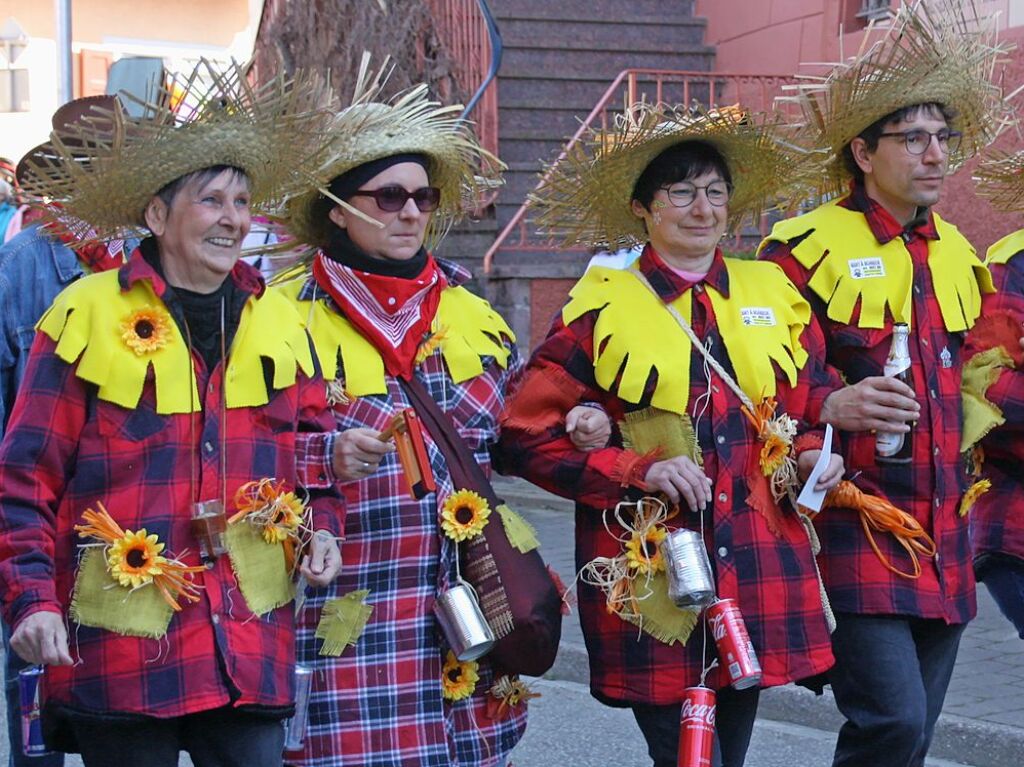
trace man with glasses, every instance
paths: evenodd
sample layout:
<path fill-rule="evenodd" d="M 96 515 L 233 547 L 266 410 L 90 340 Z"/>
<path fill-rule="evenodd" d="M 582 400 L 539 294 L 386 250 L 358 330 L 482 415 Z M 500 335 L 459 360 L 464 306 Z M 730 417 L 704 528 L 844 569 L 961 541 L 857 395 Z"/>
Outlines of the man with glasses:
<path fill-rule="evenodd" d="M 863 490 L 883 497 L 910 516 L 918 537 L 912 540 L 897 529 L 873 533 L 851 509 L 829 508 L 815 520 L 822 546 L 820 565 L 838 623 L 832 638 L 836 664 L 827 677 L 846 721 L 839 734 L 833 765 L 922 766 L 953 669 L 960 637 L 976 609 L 966 520 L 957 512 L 966 483 L 959 450 L 961 430 L 961 345 L 981 311 L 981 294 L 993 291 L 990 275 L 960 232 L 933 212 L 951 164 L 983 147 L 998 101 L 993 87 L 979 75 L 995 51 L 972 29 L 958 29 L 912 8 L 900 12 L 887 39 L 799 94 L 808 141 L 832 154 L 817 192 L 838 197 L 805 215 L 778 223 L 762 247 L 761 255 L 780 264 L 809 301 L 825 332 L 828 361 L 840 370 L 848 385 L 825 400 L 820 419 L 840 429 L 847 467 Z M 909 385 L 897 379 L 888 363 L 896 324 L 909 324 Z"/>

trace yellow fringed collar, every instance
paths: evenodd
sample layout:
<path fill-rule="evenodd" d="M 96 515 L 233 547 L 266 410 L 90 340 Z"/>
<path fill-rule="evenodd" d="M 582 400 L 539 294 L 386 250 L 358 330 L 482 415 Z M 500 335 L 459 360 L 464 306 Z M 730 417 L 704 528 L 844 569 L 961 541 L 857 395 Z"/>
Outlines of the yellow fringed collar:
<path fill-rule="evenodd" d="M 808 285 L 827 305 L 827 316 L 836 322 L 850 324 L 856 307 L 860 307 L 857 325 L 863 328 L 884 328 L 888 320 L 912 324 L 913 261 L 903 241 L 899 236 L 883 244 L 879 242 L 862 212 L 845 208 L 832 201 L 805 215 L 778 222 L 766 241 L 789 242 L 804 236 L 790 251 L 803 267 L 813 271 Z M 928 269 L 947 332 L 967 331 L 981 313 L 981 294 L 994 292 L 991 275 L 970 244 L 955 227 L 933 214 L 938 239 L 929 242 Z"/>
<path fill-rule="evenodd" d="M 652 373 L 658 374 L 650 404 L 656 408 L 685 415 L 689 399 L 691 343 L 663 303 L 640 282 L 633 271 L 591 267 L 570 293 L 570 300 L 563 309 L 562 320 L 567 325 L 588 312 L 597 311 L 593 342 L 595 379 L 600 387 L 633 404 L 641 402 Z M 724 258 L 729 287 L 727 296 L 708 284 L 707 291 L 714 311 L 716 324 L 741 389 L 755 402 L 776 395 L 779 372 L 793 385 L 808 356 L 799 339 L 810 317 L 810 307 L 778 266 L 770 263 Z M 669 303 L 688 323 L 691 318 L 692 288 Z"/>
<path fill-rule="evenodd" d="M 306 279 L 297 279 L 269 290 L 278 292 L 292 304 L 305 319 L 326 379 L 330 381 L 338 377 L 340 356 L 346 393 L 355 397 L 386 394 L 388 390 L 384 362 L 379 352 L 356 328 L 351 322 L 337 311 L 332 301 L 320 291 L 308 291 Z M 431 326 L 433 347 L 439 349 L 453 383 L 462 383 L 484 373 L 482 357 L 493 357 L 499 366 L 506 369 L 510 353 L 506 343 L 514 343 L 516 337 L 503 319 L 486 301 L 460 286 L 448 286 L 442 291 L 437 312 Z"/>
<path fill-rule="evenodd" d="M 157 412 L 164 415 L 202 411 L 202 399 L 198 394 L 191 352 L 169 312 L 147 279 L 137 279 L 124 289 L 119 281 L 119 272 L 114 270 L 85 277 L 65 288 L 36 326 L 57 344 L 55 352 L 66 363 L 75 365 L 76 376 L 98 387 L 98 398 L 131 409 L 139 404 L 150 368 L 154 379 Z M 311 377 L 315 370 L 302 319 L 283 297 L 267 291 L 260 297 L 253 297 L 245 304 L 228 358 L 225 374 L 225 400 L 228 408 L 265 406 L 270 397 L 264 375 L 264 359 L 273 364 L 272 388 L 282 390 L 295 384 L 299 370 Z"/>
<path fill-rule="evenodd" d="M 1006 264 L 1011 258 L 1019 253 L 1024 252 L 1024 229 L 1012 233 L 1001 239 L 992 245 L 987 252 L 986 262 L 986 266 L 995 264 L 999 265 Z"/>

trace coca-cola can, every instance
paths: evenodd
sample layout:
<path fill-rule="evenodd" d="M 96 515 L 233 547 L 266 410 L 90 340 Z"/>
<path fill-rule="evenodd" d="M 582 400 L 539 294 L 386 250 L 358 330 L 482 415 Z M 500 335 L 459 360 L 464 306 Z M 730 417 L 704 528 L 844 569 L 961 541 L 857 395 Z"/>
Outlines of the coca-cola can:
<path fill-rule="evenodd" d="M 728 675 L 733 688 L 740 690 L 755 686 L 761 681 L 762 671 L 740 611 L 734 599 L 719 599 L 706 609 L 706 620 L 716 644 L 720 660 Z"/>
<path fill-rule="evenodd" d="M 716 704 L 716 693 L 707 687 L 699 686 L 685 689 L 680 714 L 680 731 L 677 767 L 711 767 L 715 732 Z"/>

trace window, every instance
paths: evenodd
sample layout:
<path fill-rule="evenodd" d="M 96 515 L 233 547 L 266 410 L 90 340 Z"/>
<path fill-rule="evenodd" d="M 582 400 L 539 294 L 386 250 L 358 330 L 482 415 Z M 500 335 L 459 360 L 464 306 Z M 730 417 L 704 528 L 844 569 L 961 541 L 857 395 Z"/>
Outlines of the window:
<path fill-rule="evenodd" d="M 891 0 L 861 0 L 861 8 L 856 14 L 857 18 L 867 21 L 884 20 L 888 18 L 891 14 Z"/>

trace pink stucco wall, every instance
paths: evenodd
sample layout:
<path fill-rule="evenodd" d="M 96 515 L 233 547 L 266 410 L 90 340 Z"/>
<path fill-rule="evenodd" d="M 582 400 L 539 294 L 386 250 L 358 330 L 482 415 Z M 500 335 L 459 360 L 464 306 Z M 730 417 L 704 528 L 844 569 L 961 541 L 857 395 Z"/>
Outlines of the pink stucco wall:
<path fill-rule="evenodd" d="M 805 65 L 815 62 L 834 62 L 855 54 L 863 41 L 863 23 L 854 16 L 862 4 L 860 0 L 697 0 L 695 14 L 707 19 L 706 43 L 716 46 L 715 68 L 721 72 L 785 75 L 823 71 Z M 972 162 L 949 180 L 943 202 L 937 207 L 940 214 L 957 224 L 981 252 L 1005 234 L 1024 227 L 1024 213 L 1010 215 L 998 213 L 974 194 L 970 174 L 974 167 Z M 1005 88 L 1009 92 L 1024 83 L 1024 0 L 979 0 L 977 6 L 981 15 L 986 17 L 998 13 L 1003 38 L 1017 46 L 1003 75 Z M 1014 151 L 1024 146 L 1022 135 L 1010 130 L 996 143 L 999 148 Z M 1024 109 L 1023 93 L 1017 102 Z"/>

